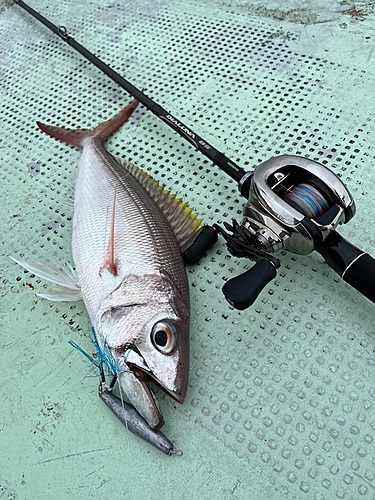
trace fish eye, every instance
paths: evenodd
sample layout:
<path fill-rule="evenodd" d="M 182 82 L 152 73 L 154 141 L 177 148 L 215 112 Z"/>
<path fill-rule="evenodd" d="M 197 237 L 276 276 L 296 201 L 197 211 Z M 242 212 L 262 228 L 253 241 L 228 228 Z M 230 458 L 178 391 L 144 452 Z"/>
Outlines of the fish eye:
<path fill-rule="evenodd" d="M 155 324 L 152 330 L 151 334 L 151 338 L 154 345 L 161 353 L 166 354 L 171 354 L 176 346 L 179 338 L 178 334 L 178 330 L 174 324 L 167 322 L 163 321 Z"/>

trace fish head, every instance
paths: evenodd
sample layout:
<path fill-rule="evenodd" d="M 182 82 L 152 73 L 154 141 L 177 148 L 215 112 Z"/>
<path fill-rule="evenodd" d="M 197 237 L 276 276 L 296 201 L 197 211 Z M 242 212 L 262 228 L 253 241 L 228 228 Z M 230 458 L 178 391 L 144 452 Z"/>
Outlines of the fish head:
<path fill-rule="evenodd" d="M 189 369 L 189 325 L 190 321 L 188 308 L 177 295 L 173 301 L 152 302 L 123 307 L 110 311 L 102 321 L 102 325 L 108 333 L 103 332 L 117 368 L 119 385 L 135 408 L 145 419 L 152 428 L 160 428 L 164 423 L 157 400 L 151 387 L 151 382 L 161 389 L 179 403 L 183 403 L 187 389 Z"/>

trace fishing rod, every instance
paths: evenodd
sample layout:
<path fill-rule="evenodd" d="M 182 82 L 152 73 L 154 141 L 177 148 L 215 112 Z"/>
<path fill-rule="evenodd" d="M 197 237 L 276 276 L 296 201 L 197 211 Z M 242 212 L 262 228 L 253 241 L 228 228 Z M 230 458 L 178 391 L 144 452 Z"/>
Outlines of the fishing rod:
<path fill-rule="evenodd" d="M 255 301 L 260 292 L 276 275 L 281 262 L 270 254 L 282 249 L 301 255 L 307 255 L 315 250 L 322 255 L 328 265 L 348 283 L 370 300 L 375 303 L 375 260 L 369 255 L 348 242 L 336 231 L 337 227 L 350 221 L 355 214 L 355 203 L 347 188 L 331 171 L 319 163 L 297 156 L 284 155 L 269 159 L 257 166 L 253 172 L 246 172 L 147 96 L 71 37 L 64 26 L 57 27 L 21 0 L 13 0 L 91 62 L 141 103 L 238 183 L 240 194 L 249 200 L 244 207 L 244 216 L 240 225 L 233 219 L 232 224 L 224 223 L 225 230 L 216 224 L 204 227 L 196 241 L 183 255 L 187 263 L 195 262 L 216 242 L 218 233 L 225 238 L 230 253 L 237 257 L 246 257 L 257 262 L 249 271 L 226 282 L 222 290 L 229 303 L 237 309 L 246 309 Z"/>
<path fill-rule="evenodd" d="M 132 84 L 117 73 L 100 59 L 70 36 L 67 30 L 64 26 L 56 26 L 43 16 L 21 0 L 14 0 L 17 4 L 38 20 L 84 57 L 92 63 L 154 114 L 180 135 L 234 180 L 238 183 L 242 180 L 241 184 L 243 191 L 243 196 L 247 197 L 250 180 L 249 173 L 244 170 L 211 145 L 197 134 L 150 98 Z M 246 178 L 248 180 L 245 187 Z"/>

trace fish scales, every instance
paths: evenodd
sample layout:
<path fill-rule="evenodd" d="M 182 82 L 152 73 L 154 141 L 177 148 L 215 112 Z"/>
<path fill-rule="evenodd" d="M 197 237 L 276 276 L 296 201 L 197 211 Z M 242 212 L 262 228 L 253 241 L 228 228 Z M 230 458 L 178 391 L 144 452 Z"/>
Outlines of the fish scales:
<path fill-rule="evenodd" d="M 86 142 L 78 169 L 75 194 L 75 202 L 76 208 L 73 221 L 73 233 L 72 244 L 73 256 L 79 278 L 85 304 L 92 321 L 95 322 L 95 315 L 99 308 L 99 304 L 108 293 L 106 286 L 100 289 L 91 286 L 97 279 L 97 274 L 102 266 L 110 231 L 112 207 L 116 188 L 115 219 L 115 237 L 114 246 L 119 259 L 117 280 L 119 284 L 126 275 L 160 274 L 161 271 L 167 269 L 173 281 L 177 284 L 180 293 L 189 308 L 189 291 L 185 268 L 179 247 L 170 226 L 152 200 L 133 177 L 106 152 L 98 139 L 88 138 Z M 113 277 L 107 281 L 109 287 L 113 287 Z M 88 268 L 87 261 L 92 262 Z M 97 244 L 103 242 L 102 246 Z"/>

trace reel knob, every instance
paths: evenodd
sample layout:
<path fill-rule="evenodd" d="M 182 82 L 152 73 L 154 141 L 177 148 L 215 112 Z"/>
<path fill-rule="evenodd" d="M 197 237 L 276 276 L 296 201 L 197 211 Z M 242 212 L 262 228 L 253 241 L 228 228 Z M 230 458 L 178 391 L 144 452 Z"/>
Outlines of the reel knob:
<path fill-rule="evenodd" d="M 235 308 L 240 310 L 244 310 L 254 303 L 259 294 L 266 285 L 276 277 L 276 268 L 269 260 L 261 259 L 252 268 L 243 274 L 229 280 L 225 284 L 222 288 L 222 292 L 229 303 Z"/>

